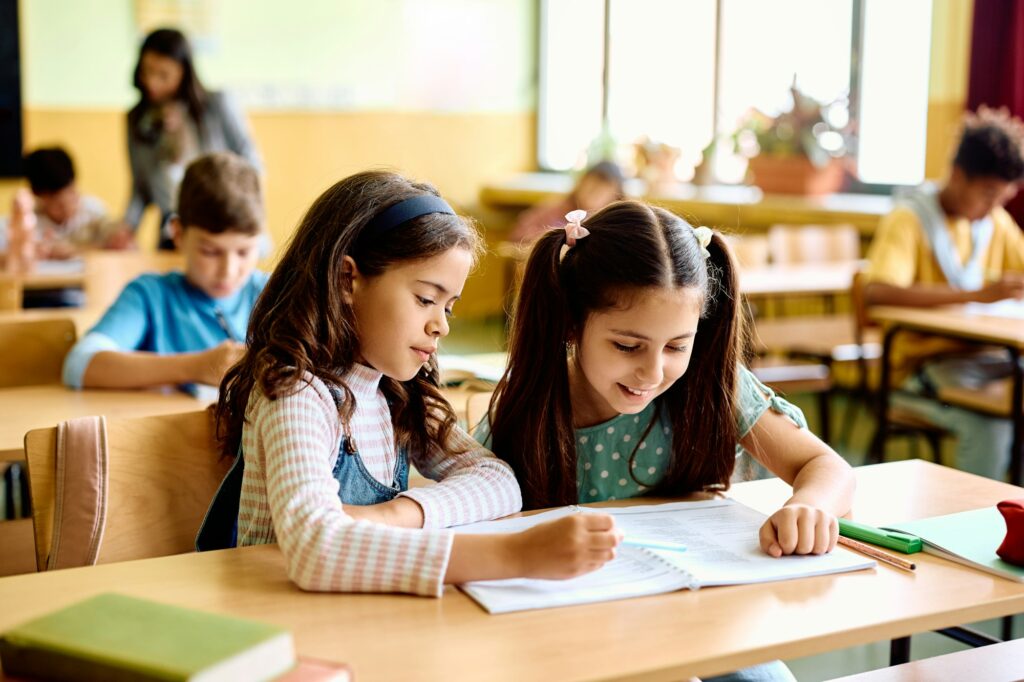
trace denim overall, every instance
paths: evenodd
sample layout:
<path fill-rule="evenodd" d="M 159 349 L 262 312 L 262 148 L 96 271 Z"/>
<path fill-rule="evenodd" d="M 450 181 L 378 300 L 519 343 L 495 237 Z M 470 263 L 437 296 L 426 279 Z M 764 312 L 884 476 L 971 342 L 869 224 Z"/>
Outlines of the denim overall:
<path fill-rule="evenodd" d="M 408 488 L 408 458 L 405 449 L 399 449 L 391 486 L 382 484 L 368 472 L 358 452 L 349 447 L 349 439 L 343 435 L 332 475 L 339 483 L 338 495 L 341 503 L 351 505 L 371 505 L 389 501 Z M 240 446 L 234 463 L 218 489 L 197 534 L 195 545 L 197 551 L 223 549 L 237 546 L 237 522 L 244 469 L 244 457 Z M 340 393 L 336 393 L 332 388 L 331 392 L 337 403 L 340 399 Z"/>

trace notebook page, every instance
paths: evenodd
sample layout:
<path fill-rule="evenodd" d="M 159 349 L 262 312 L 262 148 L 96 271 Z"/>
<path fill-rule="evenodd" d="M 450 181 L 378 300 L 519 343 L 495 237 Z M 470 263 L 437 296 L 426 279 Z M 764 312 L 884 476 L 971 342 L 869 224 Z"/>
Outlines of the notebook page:
<path fill-rule="evenodd" d="M 688 574 L 654 556 L 647 550 L 628 547 L 619 548 L 615 559 L 596 571 L 567 580 L 516 579 L 474 582 L 460 585 L 461 589 L 492 614 L 606 601 L 671 592 L 692 586 L 692 579 Z"/>
<path fill-rule="evenodd" d="M 759 583 L 850 571 L 874 567 L 876 561 L 838 547 L 827 555 L 770 557 L 760 549 L 758 532 L 768 517 L 731 499 L 717 499 L 708 501 L 675 503 L 614 509 L 587 509 L 613 515 L 619 528 L 628 536 L 684 543 L 688 551 L 681 553 L 652 550 L 659 557 L 691 573 L 701 586 Z"/>
<path fill-rule="evenodd" d="M 607 513 L 614 516 L 618 527 L 633 539 L 661 540 L 685 544 L 688 550 L 682 553 L 620 547 L 616 559 L 594 573 L 563 581 L 520 579 L 468 583 L 460 587 L 491 613 L 497 613 L 612 600 L 706 586 L 765 582 L 869 568 L 875 565 L 875 561 L 838 548 L 830 555 L 773 558 L 760 551 L 757 532 L 767 517 L 732 500 L 715 500 L 617 508 L 592 508 L 566 507 L 531 516 L 479 523 L 454 528 L 455 532 L 484 533 L 515 532 L 574 513 Z"/>

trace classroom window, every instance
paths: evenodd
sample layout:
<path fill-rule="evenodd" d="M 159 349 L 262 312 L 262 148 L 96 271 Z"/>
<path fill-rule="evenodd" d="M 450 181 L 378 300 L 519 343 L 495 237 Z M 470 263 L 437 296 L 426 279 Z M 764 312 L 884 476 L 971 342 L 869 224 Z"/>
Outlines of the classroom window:
<path fill-rule="evenodd" d="M 795 78 L 802 92 L 830 106 L 830 121 L 849 121 L 857 132 L 851 148 L 860 182 L 876 184 L 913 184 L 923 180 L 924 170 L 932 0 L 904 0 L 899 3 L 867 0 L 690 0 L 541 0 L 538 160 L 544 169 L 563 170 L 582 167 L 590 160 L 611 154 L 629 166 L 635 142 L 645 138 L 680 148 L 677 176 L 689 180 L 705 146 L 717 138 L 715 168 L 719 181 L 740 182 L 746 161 L 733 153 L 730 136 L 751 106 L 773 116 L 791 106 L 789 88 Z"/>

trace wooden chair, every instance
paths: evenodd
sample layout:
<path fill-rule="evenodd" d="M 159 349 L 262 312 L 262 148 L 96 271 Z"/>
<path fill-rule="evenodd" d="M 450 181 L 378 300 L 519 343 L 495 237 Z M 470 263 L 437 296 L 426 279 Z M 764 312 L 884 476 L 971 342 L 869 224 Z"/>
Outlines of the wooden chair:
<path fill-rule="evenodd" d="M 74 322 L 69 318 L 56 318 L 5 322 L 0 325 L 0 388 L 60 383 L 63 360 L 77 339 Z"/>
<path fill-rule="evenodd" d="M 860 236 L 854 225 L 774 225 L 768 229 L 767 238 L 769 258 L 773 264 L 783 265 L 836 262 L 856 260 L 860 258 Z"/>
<path fill-rule="evenodd" d="M 795 393 L 811 393 L 817 397 L 817 406 L 819 417 L 819 427 L 816 434 L 825 442 L 829 442 L 831 437 L 831 422 L 829 404 L 829 397 L 832 386 L 832 379 L 829 367 L 822 363 L 769 356 L 754 358 L 750 363 L 750 370 L 763 383 L 784 396 Z"/>
<path fill-rule="evenodd" d="M 726 234 L 725 239 L 741 269 L 761 268 L 767 266 L 769 258 L 768 238 L 763 235 L 746 235 Z"/>
<path fill-rule="evenodd" d="M 107 508 L 102 542 L 95 562 L 108 563 L 191 552 L 194 547 L 194 538 L 209 505 L 232 461 L 221 457 L 214 441 L 211 414 L 204 410 L 179 414 L 135 419 L 110 420 L 107 424 Z M 56 428 L 32 430 L 24 438 L 29 474 L 37 568 L 45 570 L 54 530 Z"/>
<path fill-rule="evenodd" d="M 4 275 L 0 275 L 0 311 L 14 311 L 22 309 L 23 293 L 23 287 L 20 278 Z"/>

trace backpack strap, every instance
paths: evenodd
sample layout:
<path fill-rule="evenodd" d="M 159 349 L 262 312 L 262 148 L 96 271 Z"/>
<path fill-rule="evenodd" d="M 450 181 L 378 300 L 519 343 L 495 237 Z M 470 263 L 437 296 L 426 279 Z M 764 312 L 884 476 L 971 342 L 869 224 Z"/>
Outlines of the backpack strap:
<path fill-rule="evenodd" d="M 100 416 L 79 418 L 61 422 L 57 427 L 55 462 L 55 489 L 52 539 L 45 570 L 95 565 L 103 537 L 108 503 L 108 447 L 105 417 Z"/>

